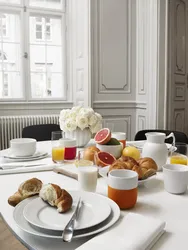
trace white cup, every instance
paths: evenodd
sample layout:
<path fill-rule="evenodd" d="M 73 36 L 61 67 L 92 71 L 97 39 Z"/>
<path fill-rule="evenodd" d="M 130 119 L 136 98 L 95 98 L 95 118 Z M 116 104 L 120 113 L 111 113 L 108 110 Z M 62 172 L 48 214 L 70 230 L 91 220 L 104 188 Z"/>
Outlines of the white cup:
<path fill-rule="evenodd" d="M 78 167 L 78 180 L 80 188 L 82 191 L 95 192 L 96 190 L 98 174 L 98 170 L 97 166 L 81 166 L 83 167 Z"/>
<path fill-rule="evenodd" d="M 164 180 L 164 186 L 166 191 L 173 194 L 180 194 L 186 192 L 188 183 L 188 166 L 177 164 L 167 164 L 163 166 Z"/>
<path fill-rule="evenodd" d="M 11 154 L 17 156 L 22 157 L 29 156 L 33 155 L 36 151 L 36 139 L 28 138 L 18 138 L 10 140 L 10 150 Z"/>

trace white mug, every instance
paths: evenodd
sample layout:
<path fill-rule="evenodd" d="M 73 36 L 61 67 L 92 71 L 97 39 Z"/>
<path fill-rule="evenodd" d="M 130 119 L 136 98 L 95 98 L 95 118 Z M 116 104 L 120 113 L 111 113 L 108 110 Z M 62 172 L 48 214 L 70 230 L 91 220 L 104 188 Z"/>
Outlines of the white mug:
<path fill-rule="evenodd" d="M 164 180 L 164 186 L 166 191 L 173 194 L 180 194 L 186 192 L 188 184 L 188 166 L 183 165 L 179 164 L 167 164 L 163 166 Z"/>

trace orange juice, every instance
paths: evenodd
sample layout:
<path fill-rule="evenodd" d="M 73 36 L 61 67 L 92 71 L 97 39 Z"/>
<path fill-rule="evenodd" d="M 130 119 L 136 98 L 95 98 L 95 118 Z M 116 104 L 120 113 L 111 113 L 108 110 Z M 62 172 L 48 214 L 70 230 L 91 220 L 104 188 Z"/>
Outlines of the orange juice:
<path fill-rule="evenodd" d="M 127 147 L 126 146 L 126 140 L 119 140 L 119 142 L 123 143 L 123 148 Z"/>
<path fill-rule="evenodd" d="M 64 160 L 64 155 L 65 149 L 62 147 L 55 147 L 53 148 L 52 149 L 52 160 L 55 162 L 63 162 Z"/>
<path fill-rule="evenodd" d="M 173 164 L 178 164 L 187 165 L 187 157 L 183 155 L 175 155 L 170 158 L 170 163 Z"/>

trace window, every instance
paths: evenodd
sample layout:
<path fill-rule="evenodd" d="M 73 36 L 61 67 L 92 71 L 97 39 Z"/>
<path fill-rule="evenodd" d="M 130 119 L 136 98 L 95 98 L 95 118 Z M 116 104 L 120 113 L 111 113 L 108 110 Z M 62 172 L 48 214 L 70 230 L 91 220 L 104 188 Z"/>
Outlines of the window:
<path fill-rule="evenodd" d="M 8 97 L 9 95 L 8 87 L 9 89 L 8 80 L 8 73 L 4 73 L 4 77 L 2 78 L 4 78 L 3 85 L 3 95 L 4 97 Z"/>
<path fill-rule="evenodd" d="M 52 62 L 45 65 L 44 63 L 36 63 L 35 68 L 36 66 L 36 74 L 33 91 L 33 95 L 37 96 L 35 97 L 41 97 L 39 96 L 46 97 L 50 97 L 52 94 L 52 88 L 51 90 L 52 84 L 51 86 L 52 80 L 51 70 L 53 66 Z"/>
<path fill-rule="evenodd" d="M 6 37 L 7 35 L 7 18 L 5 14 L 1 14 L 0 12 L 0 32 L 1 36 Z"/>
<path fill-rule="evenodd" d="M 44 100 L 48 101 L 55 100 L 66 100 L 66 76 L 65 69 L 66 62 L 65 43 L 66 39 L 65 20 L 65 15 L 64 0 L 8 0 L 0 0 L 0 91 L 0 102 L 4 99 L 11 98 L 11 100 L 20 100 L 33 101 Z M 9 28 L 7 37 L 7 27 Z M 1 3 L 9 3 L 6 5 Z"/>
<path fill-rule="evenodd" d="M 48 17 L 44 18 L 40 17 L 36 17 L 35 19 L 36 25 L 36 40 L 48 40 L 48 42 L 51 38 L 51 27 L 50 18 Z"/>

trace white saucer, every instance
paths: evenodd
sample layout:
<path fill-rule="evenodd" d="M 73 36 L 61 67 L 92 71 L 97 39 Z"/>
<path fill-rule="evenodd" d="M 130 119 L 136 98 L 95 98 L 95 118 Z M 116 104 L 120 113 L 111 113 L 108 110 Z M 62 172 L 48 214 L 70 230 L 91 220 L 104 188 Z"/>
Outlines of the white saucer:
<path fill-rule="evenodd" d="M 107 166 L 105 167 L 99 168 L 99 174 L 103 177 L 107 179 L 108 175 L 109 167 L 111 166 Z M 154 175 L 150 177 L 149 177 L 146 179 L 142 180 L 138 180 L 138 185 L 140 186 L 151 180 L 151 179 L 155 177 L 155 175 Z"/>
<path fill-rule="evenodd" d="M 47 230 L 43 230 L 34 226 L 33 226 L 26 220 L 25 219 L 23 215 L 23 211 L 25 207 L 31 200 L 36 199 L 36 197 L 31 197 L 29 198 L 24 200 L 17 205 L 14 210 L 13 215 L 15 221 L 18 227 L 19 227 L 24 231 L 33 235 L 41 237 L 50 238 L 62 239 L 62 231 Z M 112 200 L 104 196 L 103 198 L 109 204 L 111 208 L 111 212 L 108 218 L 104 221 L 96 226 L 81 230 L 76 230 L 72 239 L 84 237 L 99 233 L 109 228 L 110 227 L 119 219 L 120 215 L 120 210 L 117 204 Z"/>
<path fill-rule="evenodd" d="M 23 209 L 23 214 L 26 220 L 31 223 L 31 224 L 43 229 L 54 230 L 59 230 L 63 231 L 63 230 L 70 219 L 76 207 L 79 193 L 77 192 L 70 192 L 72 196 L 73 200 L 73 204 L 71 209 L 65 213 L 58 213 L 56 207 L 51 206 L 45 202 L 39 197 L 33 200 L 25 206 L 24 211 Z M 101 196 L 97 195 L 94 193 L 85 193 L 82 197 L 83 204 L 80 213 L 80 217 L 79 221 L 75 227 L 75 229 L 83 229 L 97 225 L 103 221 L 109 216 L 111 212 L 111 208 L 107 201 Z"/>
<path fill-rule="evenodd" d="M 38 151 L 34 154 L 30 156 L 26 156 L 24 157 L 12 155 L 8 150 L 6 153 L 4 153 L 3 157 L 9 159 L 17 161 L 31 161 L 35 160 L 42 159 L 48 156 L 48 153 L 45 151 Z"/>

